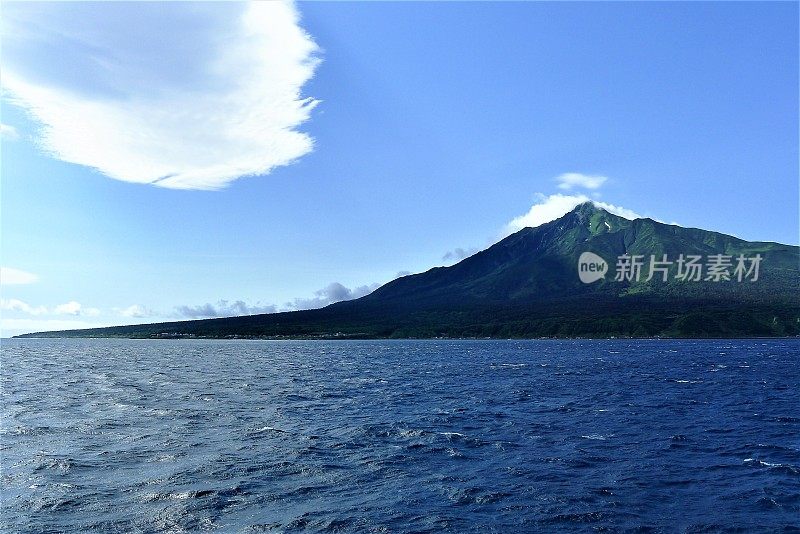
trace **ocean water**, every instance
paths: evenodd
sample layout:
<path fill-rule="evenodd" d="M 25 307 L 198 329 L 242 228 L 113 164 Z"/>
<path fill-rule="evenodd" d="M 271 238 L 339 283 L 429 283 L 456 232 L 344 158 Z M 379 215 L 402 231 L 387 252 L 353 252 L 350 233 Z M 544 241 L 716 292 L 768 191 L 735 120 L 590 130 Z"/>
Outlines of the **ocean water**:
<path fill-rule="evenodd" d="M 588 532 L 800 532 L 800 340 L 417 341 L 9 340 L 2 340 L 2 529 L 6 532 Z"/>

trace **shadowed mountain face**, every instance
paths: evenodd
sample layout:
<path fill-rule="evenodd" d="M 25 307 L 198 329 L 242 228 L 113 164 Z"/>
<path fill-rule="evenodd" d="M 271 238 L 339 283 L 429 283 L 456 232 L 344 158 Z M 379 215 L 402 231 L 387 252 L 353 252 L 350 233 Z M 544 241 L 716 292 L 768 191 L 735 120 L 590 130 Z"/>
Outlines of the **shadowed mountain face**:
<path fill-rule="evenodd" d="M 413 300 L 421 304 L 442 303 L 523 303 L 601 294 L 621 297 L 634 294 L 658 296 L 724 295 L 728 298 L 749 299 L 772 295 L 777 290 L 799 290 L 798 247 L 762 242 L 748 242 L 724 234 L 660 223 L 649 219 L 627 220 L 585 202 L 563 217 L 535 228 L 526 228 L 451 267 L 436 268 L 421 274 L 408 276 L 386 284 L 368 296 L 364 300 Z M 701 256 L 701 265 L 717 254 L 731 256 L 729 274 L 733 275 L 738 254 L 750 258 L 760 254 L 759 279 L 755 282 L 733 280 L 707 281 L 703 272 L 700 281 L 680 281 L 675 278 L 678 268 L 676 261 L 681 256 Z M 591 252 L 606 260 L 609 271 L 605 278 L 592 284 L 583 284 L 578 277 L 578 260 L 583 252 Z M 614 281 L 616 261 L 624 254 L 643 257 L 639 280 Z M 673 264 L 667 266 L 667 281 L 663 282 L 664 274 L 657 270 L 648 282 L 651 255 L 658 262 L 664 257 Z"/>
<path fill-rule="evenodd" d="M 768 242 L 748 242 L 725 234 L 664 224 L 648 219 L 628 220 L 586 203 L 558 219 L 535 228 L 525 228 L 457 264 L 395 279 L 362 299 L 334 304 L 322 309 L 253 316 L 36 334 L 31 336 L 70 336 L 179 337 L 183 336 L 372 337 L 490 336 L 494 337 L 639 336 L 780 336 L 800 334 L 800 252 L 797 247 Z M 579 258 L 587 251 L 607 262 L 605 276 L 586 284 L 579 277 Z M 686 264 L 693 256 L 701 272 L 693 271 Z M 639 276 L 631 266 L 640 263 Z"/>

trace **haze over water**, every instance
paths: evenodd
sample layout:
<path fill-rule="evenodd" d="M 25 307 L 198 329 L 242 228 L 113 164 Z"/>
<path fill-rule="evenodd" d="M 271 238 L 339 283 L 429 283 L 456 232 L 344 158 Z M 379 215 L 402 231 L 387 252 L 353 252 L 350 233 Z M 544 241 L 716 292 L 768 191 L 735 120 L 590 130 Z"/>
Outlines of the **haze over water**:
<path fill-rule="evenodd" d="M 174 532 L 216 530 L 222 532 L 485 532 L 621 530 L 654 531 L 787 531 L 800 528 L 800 342 L 795 340 L 407 341 L 2 340 L 2 530 L 9 532 Z"/>

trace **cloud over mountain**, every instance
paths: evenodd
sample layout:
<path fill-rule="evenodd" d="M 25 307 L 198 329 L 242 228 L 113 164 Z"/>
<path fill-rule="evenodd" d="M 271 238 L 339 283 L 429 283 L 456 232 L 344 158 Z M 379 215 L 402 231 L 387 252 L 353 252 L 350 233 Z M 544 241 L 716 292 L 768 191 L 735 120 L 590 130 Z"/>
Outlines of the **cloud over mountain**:
<path fill-rule="evenodd" d="M 356 299 L 364 296 L 372 292 L 381 285 L 377 283 L 357 287 L 350 289 L 338 282 L 334 282 L 323 288 L 314 292 L 315 296 L 311 298 L 296 298 L 291 302 L 286 303 L 286 308 L 290 310 L 299 310 L 320 308 L 336 302 Z"/>
<path fill-rule="evenodd" d="M 314 292 L 314 296 L 309 298 L 295 298 L 279 309 L 276 305 L 258 303 L 254 305 L 250 305 L 241 300 L 233 301 L 221 300 L 216 303 L 207 303 L 199 305 L 183 305 L 175 307 L 176 315 L 182 318 L 195 319 L 239 316 L 272 313 L 280 311 L 290 311 L 320 308 L 336 302 L 355 299 L 367 295 L 379 287 L 378 283 L 349 288 L 338 282 L 332 282 L 325 287 Z"/>
<path fill-rule="evenodd" d="M 176 311 L 179 316 L 185 318 L 193 319 L 227 317 L 259 314 L 268 313 L 273 313 L 277 311 L 275 305 L 261 305 L 259 304 L 251 306 L 240 300 L 232 302 L 225 300 L 220 300 L 215 304 L 207 303 L 205 304 L 192 306 L 184 305 L 176 307 Z"/>
<path fill-rule="evenodd" d="M 536 227 L 556 219 L 566 214 L 580 204 L 590 201 L 609 212 L 628 219 L 642 218 L 642 215 L 623 207 L 593 200 L 585 195 L 572 195 L 554 194 L 548 196 L 540 195 L 540 201 L 531 206 L 528 212 L 515 218 L 507 224 L 506 232 L 511 233 L 526 227 Z"/>

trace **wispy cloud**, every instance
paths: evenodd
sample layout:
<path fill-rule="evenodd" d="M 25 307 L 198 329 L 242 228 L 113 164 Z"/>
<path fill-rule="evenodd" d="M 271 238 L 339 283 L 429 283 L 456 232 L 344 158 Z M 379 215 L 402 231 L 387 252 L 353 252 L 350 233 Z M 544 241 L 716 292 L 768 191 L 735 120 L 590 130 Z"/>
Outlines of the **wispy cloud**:
<path fill-rule="evenodd" d="M 628 219 L 639 218 L 643 217 L 630 209 L 591 199 L 585 195 L 570 195 L 554 194 L 547 196 L 541 195 L 540 201 L 531 206 L 527 213 L 517 217 L 507 224 L 506 233 L 511 233 L 526 227 L 536 227 L 556 219 L 566 214 L 580 204 L 589 201 L 609 212 Z"/>
<path fill-rule="evenodd" d="M 10 285 L 21 285 L 34 283 L 38 280 L 38 276 L 32 273 L 22 270 L 8 267 L 0 267 L 0 284 L 5 286 Z"/>
<path fill-rule="evenodd" d="M 0 123 L 0 138 L 13 141 L 18 139 L 19 137 L 18 133 L 15 127 L 7 124 Z"/>
<path fill-rule="evenodd" d="M 558 188 L 564 190 L 570 190 L 574 188 L 582 188 L 594 190 L 599 188 L 609 179 L 605 176 L 597 175 L 589 175 L 578 173 L 564 173 L 555 178 L 555 180 L 558 184 Z"/>
<path fill-rule="evenodd" d="M 259 304 L 251 306 L 240 300 L 232 302 L 225 300 L 221 300 L 214 304 L 208 303 L 194 306 L 184 305 L 176 307 L 176 313 L 183 318 L 194 319 L 209 318 L 228 317 L 270 313 L 278 311 L 275 305 L 261 305 Z"/>
<path fill-rule="evenodd" d="M 291 2 L 247 3 L 14 3 L 3 6 L 3 84 L 9 100 L 28 110 L 42 125 L 38 141 L 42 149 L 58 159 L 90 167 L 113 179 L 179 189 L 218 189 L 241 177 L 267 174 L 276 167 L 289 164 L 312 150 L 313 139 L 296 128 L 306 121 L 319 101 L 301 96 L 302 86 L 312 77 L 319 62 L 317 45 L 299 25 L 299 14 Z"/>

